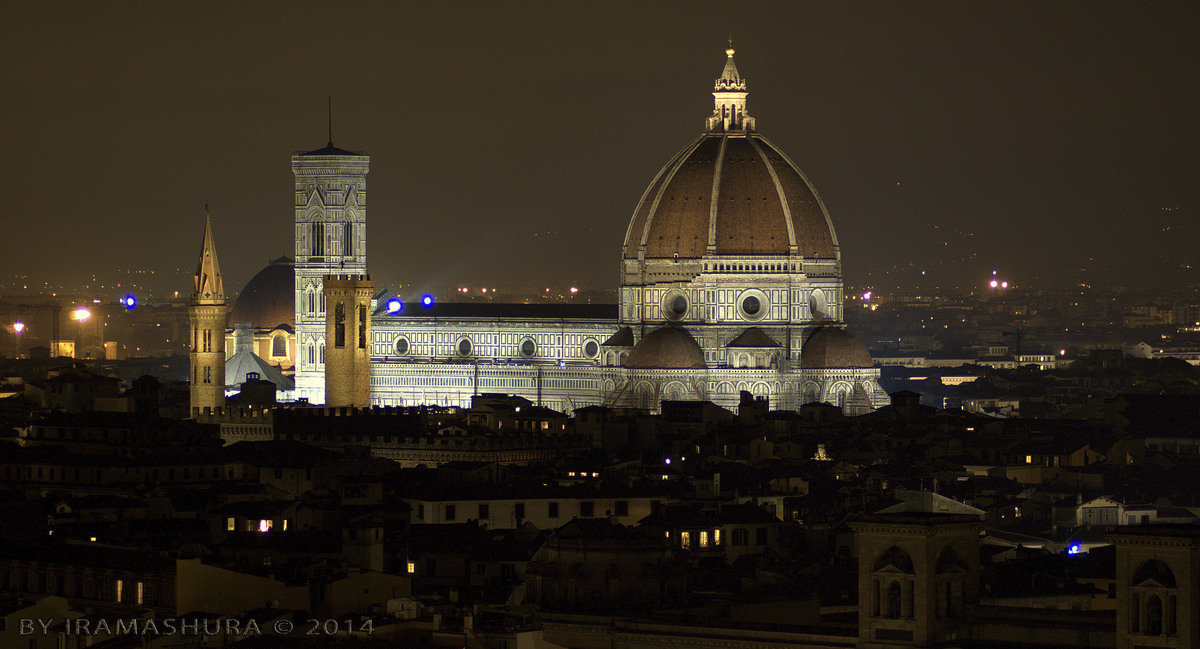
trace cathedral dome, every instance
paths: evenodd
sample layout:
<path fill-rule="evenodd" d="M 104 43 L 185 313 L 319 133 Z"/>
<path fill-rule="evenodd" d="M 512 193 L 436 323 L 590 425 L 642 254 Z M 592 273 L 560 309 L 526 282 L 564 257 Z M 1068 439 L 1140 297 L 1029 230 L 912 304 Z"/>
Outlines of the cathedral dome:
<path fill-rule="evenodd" d="M 685 330 L 679 327 L 666 326 L 655 330 L 645 336 L 633 347 L 625 363 L 625 367 L 636 369 L 707 369 L 704 354 L 696 340 Z"/>
<path fill-rule="evenodd" d="M 707 122 L 708 131 L 677 153 L 657 174 L 643 195 L 631 219 L 624 242 L 623 255 L 626 259 L 694 259 L 712 255 L 788 255 L 809 259 L 836 259 L 838 245 L 832 223 L 817 193 L 799 169 L 776 146 L 755 132 L 754 121 L 745 111 L 746 81 L 738 73 L 729 49 L 725 68 L 714 86 L 715 110 Z"/>
<path fill-rule="evenodd" d="M 291 258 L 284 256 L 271 261 L 269 265 L 255 275 L 240 292 L 230 313 L 229 324 L 249 323 L 256 328 L 271 329 L 281 324 L 285 324 L 291 327 L 295 326 L 295 294 L 294 263 Z"/>
<path fill-rule="evenodd" d="M 801 368 L 806 369 L 857 369 L 874 367 L 874 363 L 865 345 L 850 333 L 836 326 L 824 326 L 815 330 L 803 344 L 801 352 Z"/>

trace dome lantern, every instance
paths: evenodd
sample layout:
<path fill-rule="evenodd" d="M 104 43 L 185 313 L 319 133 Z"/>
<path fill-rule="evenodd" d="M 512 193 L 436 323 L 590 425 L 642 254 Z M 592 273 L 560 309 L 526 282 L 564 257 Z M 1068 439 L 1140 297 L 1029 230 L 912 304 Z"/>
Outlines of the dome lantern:
<path fill-rule="evenodd" d="M 755 131 L 755 119 L 746 113 L 747 82 L 739 73 L 733 59 L 734 50 L 731 41 L 726 51 L 727 59 L 721 74 L 714 83 L 714 112 L 706 121 L 706 130 L 711 131 Z"/>

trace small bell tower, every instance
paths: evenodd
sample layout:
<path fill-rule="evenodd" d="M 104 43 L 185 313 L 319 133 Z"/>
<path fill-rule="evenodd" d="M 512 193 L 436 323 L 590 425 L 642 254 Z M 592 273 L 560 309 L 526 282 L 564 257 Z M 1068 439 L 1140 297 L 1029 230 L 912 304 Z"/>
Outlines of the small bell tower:
<path fill-rule="evenodd" d="M 210 217 L 206 214 L 205 230 L 195 278 L 192 302 L 189 308 L 190 332 L 190 409 L 193 415 L 203 411 L 225 406 L 225 334 L 228 312 L 214 241 Z"/>

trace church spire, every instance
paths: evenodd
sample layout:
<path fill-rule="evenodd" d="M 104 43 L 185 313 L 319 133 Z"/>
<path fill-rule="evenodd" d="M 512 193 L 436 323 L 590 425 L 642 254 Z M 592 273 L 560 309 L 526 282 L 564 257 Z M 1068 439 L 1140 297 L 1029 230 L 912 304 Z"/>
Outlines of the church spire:
<path fill-rule="evenodd" d="M 731 37 L 726 52 L 727 58 L 720 76 L 715 80 L 713 93 L 714 99 L 714 112 L 706 121 L 707 130 L 732 131 L 751 131 L 755 129 L 755 120 L 746 113 L 747 82 L 740 75 L 733 58 L 735 52 Z"/>
<path fill-rule="evenodd" d="M 207 211 L 206 204 L 206 219 L 204 236 L 195 276 L 193 301 L 198 304 L 221 304 L 225 302 L 223 287 L 223 282 L 219 267 L 211 225 L 211 218 Z"/>

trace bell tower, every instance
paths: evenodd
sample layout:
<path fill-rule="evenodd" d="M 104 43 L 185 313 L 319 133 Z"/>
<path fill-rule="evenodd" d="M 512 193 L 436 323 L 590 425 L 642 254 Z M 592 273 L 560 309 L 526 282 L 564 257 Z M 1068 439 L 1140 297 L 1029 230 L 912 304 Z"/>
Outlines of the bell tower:
<path fill-rule="evenodd" d="M 326 300 L 323 282 L 325 275 L 364 275 L 366 271 L 366 180 L 370 159 L 366 154 L 344 150 L 333 146 L 331 131 L 329 141 L 325 148 L 293 155 L 295 226 L 295 328 L 297 349 L 296 378 L 296 396 L 318 404 L 326 402 L 324 377 L 327 351 L 326 328 Z"/>
<path fill-rule="evenodd" d="M 225 401 L 225 334 L 228 312 L 223 289 L 223 284 L 216 253 L 210 218 L 206 216 L 205 230 L 197 269 L 195 273 L 193 299 L 189 307 L 190 333 L 190 409 L 193 415 L 205 408 L 211 409 L 223 406 Z"/>

